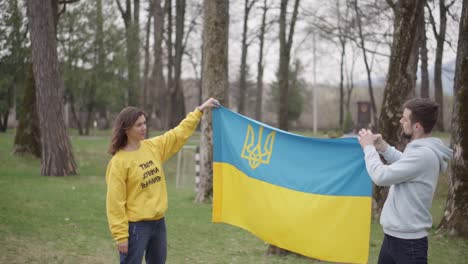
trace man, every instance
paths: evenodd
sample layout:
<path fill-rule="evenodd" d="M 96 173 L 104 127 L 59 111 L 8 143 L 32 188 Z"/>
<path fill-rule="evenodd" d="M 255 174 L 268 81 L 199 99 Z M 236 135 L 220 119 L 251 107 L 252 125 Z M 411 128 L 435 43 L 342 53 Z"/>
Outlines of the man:
<path fill-rule="evenodd" d="M 437 120 L 439 108 L 437 103 L 428 99 L 417 98 L 406 101 L 403 107 L 403 116 L 400 121 L 404 136 L 410 140 L 403 153 L 388 145 L 382 138 L 381 134 L 374 134 L 369 130 L 362 129 L 359 133 L 359 141 L 364 151 L 367 171 L 376 185 L 383 186 L 390 186 L 389 192 L 382 211 L 380 222 L 383 227 L 384 237 L 379 256 L 378 264 L 395 263 L 427 263 L 427 252 L 428 248 L 427 231 L 432 225 L 432 218 L 430 211 L 434 194 L 438 180 L 438 175 L 446 169 L 448 160 L 452 157 L 452 150 L 446 147 L 440 139 L 431 136 L 431 131 Z M 384 165 L 379 157 L 379 153 L 383 155 L 388 164 Z"/>

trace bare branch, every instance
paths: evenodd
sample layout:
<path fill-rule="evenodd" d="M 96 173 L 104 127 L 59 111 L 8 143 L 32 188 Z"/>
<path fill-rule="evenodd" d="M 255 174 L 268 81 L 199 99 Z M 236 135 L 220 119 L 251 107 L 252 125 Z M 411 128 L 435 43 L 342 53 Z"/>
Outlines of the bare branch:
<path fill-rule="evenodd" d="M 115 0 L 117 4 L 118 8 L 122 15 L 123 17 L 125 14 L 125 13 L 122 6 L 120 2 L 120 0 Z"/>
<path fill-rule="evenodd" d="M 295 2 L 292 16 L 291 21 L 289 33 L 288 40 L 286 44 L 287 45 L 287 49 L 290 50 L 294 33 L 294 30 L 297 19 L 299 3 L 299 0 L 295 0 Z"/>
<path fill-rule="evenodd" d="M 438 33 L 436 27 L 436 25 L 435 20 L 433 16 L 432 11 L 429 5 L 426 2 L 426 7 L 427 7 L 430 18 L 430 22 L 431 26 L 432 26 L 433 32 L 437 40 L 439 38 Z"/>
<path fill-rule="evenodd" d="M 79 0 L 61 0 L 57 2 L 59 3 L 57 4 L 69 4 L 81 1 Z"/>
<path fill-rule="evenodd" d="M 390 8 L 392 8 L 392 9 L 395 13 L 396 9 L 396 4 L 391 0 L 386 0 L 387 3 Z"/>

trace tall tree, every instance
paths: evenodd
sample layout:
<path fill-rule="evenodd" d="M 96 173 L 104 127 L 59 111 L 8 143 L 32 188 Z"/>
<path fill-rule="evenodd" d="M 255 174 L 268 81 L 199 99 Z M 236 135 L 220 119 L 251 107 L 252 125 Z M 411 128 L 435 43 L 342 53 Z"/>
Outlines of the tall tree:
<path fill-rule="evenodd" d="M 182 72 L 182 60 L 185 48 L 184 43 L 185 16 L 186 6 L 186 0 L 176 0 L 176 28 L 175 43 L 174 72 L 174 76 L 173 87 L 171 87 L 171 102 L 172 108 L 170 112 L 171 115 L 170 120 L 170 127 L 174 127 L 184 118 L 185 114 L 185 101 L 184 97 L 182 79 L 181 80 Z"/>
<path fill-rule="evenodd" d="M 27 54 L 25 31 L 23 25 L 23 18 L 19 8 L 17 0 L 12 0 L 6 2 L 0 3 L 0 8 L 2 8 L 3 18 L 0 22 L 0 49 L 2 51 L 0 55 L 0 132 L 5 132 L 7 128 L 9 116 L 16 111 L 16 95 L 24 83 L 23 75 L 26 70 Z"/>
<path fill-rule="evenodd" d="M 371 68 L 370 64 L 368 60 L 366 47 L 365 44 L 365 38 L 362 27 L 362 23 L 361 19 L 363 16 L 363 12 L 359 9 L 358 0 L 354 0 L 354 6 L 356 15 L 356 19 L 358 30 L 360 46 L 362 50 L 364 63 L 365 65 L 367 76 L 369 96 L 370 97 L 371 107 L 374 119 L 373 121 L 375 126 L 376 124 L 377 126 L 377 111 L 374 94 L 373 89 L 371 73 Z"/>
<path fill-rule="evenodd" d="M 423 13 L 418 16 L 418 22 L 416 27 L 416 31 L 412 46 L 412 48 L 409 60 L 407 69 L 409 80 L 410 80 L 411 90 L 408 95 L 409 99 L 416 96 L 417 73 L 420 52 L 422 40 L 423 30 L 425 30 L 421 23 L 421 20 L 424 20 L 424 8 L 422 9 Z M 427 1 L 423 0 L 425 4 L 425 2 Z"/>
<path fill-rule="evenodd" d="M 346 3 L 346 8 L 343 15 L 340 4 L 340 0 L 336 1 L 337 22 L 338 38 L 341 50 L 340 63 L 340 88 L 339 92 L 340 96 L 339 109 L 339 123 L 340 127 L 343 127 L 344 117 L 344 77 L 345 63 L 346 49 L 348 37 L 348 33 L 351 27 L 351 22 L 350 24 L 348 20 L 349 16 L 349 5 L 350 4 Z"/>
<path fill-rule="evenodd" d="M 455 99 L 452 116 L 451 137 L 451 146 L 455 151 L 449 174 L 449 192 L 446 207 L 439 228 L 448 231 L 448 234 L 468 238 L 468 222 L 465 220 L 468 219 L 468 107 L 466 103 L 468 100 L 468 0 L 463 0 L 463 5 L 459 28 L 459 35 L 455 74 L 454 91 Z"/>
<path fill-rule="evenodd" d="M 443 109 L 443 95 L 442 72 L 442 68 L 444 47 L 445 41 L 447 21 L 447 16 L 448 10 L 455 1 L 456 0 L 452 0 L 451 4 L 446 5 L 445 0 L 439 0 L 439 30 L 436 29 L 436 24 L 430 8 L 428 8 L 429 12 L 434 35 L 437 41 L 435 62 L 434 65 L 434 83 L 435 101 L 439 104 L 441 109 Z M 440 111 L 436 127 L 439 131 L 444 131 L 444 117 L 443 112 L 445 111 Z"/>
<path fill-rule="evenodd" d="M 420 96 L 424 98 L 429 98 L 429 89 L 430 85 L 429 84 L 428 61 L 427 39 L 426 32 L 426 26 L 425 17 L 423 16 L 422 15 L 419 21 L 420 25 L 419 26 L 421 29 L 421 33 L 420 38 L 421 36 L 420 53 L 421 64 L 420 68 L 421 74 L 421 79 Z"/>
<path fill-rule="evenodd" d="M 280 93 L 279 102 L 278 122 L 279 128 L 287 131 L 289 127 L 288 116 L 288 97 L 289 83 L 288 79 L 290 62 L 290 56 L 293 40 L 295 27 L 297 19 L 300 0 L 295 0 L 292 14 L 289 26 L 289 32 L 287 32 L 287 20 L 288 4 L 289 0 L 281 0 L 279 23 L 280 59 L 279 58 L 278 81 Z"/>
<path fill-rule="evenodd" d="M 152 104 L 153 106 L 152 112 L 156 113 L 156 116 L 159 117 L 160 122 L 156 127 L 160 129 L 165 127 L 167 123 L 167 117 L 165 109 L 166 109 L 166 100 L 164 96 L 166 88 L 165 83 L 163 72 L 163 67 L 164 67 L 162 62 L 163 54 L 162 46 L 163 42 L 164 26 L 164 13 L 163 9 L 161 5 L 161 0 L 153 0 L 153 4 L 154 30 L 153 34 L 154 36 L 154 46 L 153 50 L 154 58 L 154 63 L 152 73 L 152 77 L 154 81 L 154 86 L 152 90 L 151 96 L 152 100 L 156 101 L 157 103 Z"/>
<path fill-rule="evenodd" d="M 216 1 L 210 0 L 204 0 L 203 47 L 203 88 L 205 97 L 214 97 L 218 99 L 222 105 L 228 106 L 228 98 L 227 94 L 228 84 L 228 52 L 229 20 L 229 0 L 220 0 Z M 212 137 L 212 119 L 211 114 L 208 109 L 202 121 L 202 127 L 201 134 L 202 134 L 200 151 L 201 157 L 200 185 L 199 190 L 195 199 L 198 202 L 202 202 L 212 197 L 213 191 L 213 170 L 212 166 L 213 156 L 212 148 L 213 144 Z"/>
<path fill-rule="evenodd" d="M 295 0 L 292 14 L 289 26 L 289 32 L 286 32 L 288 27 L 287 22 L 288 4 L 289 0 L 281 0 L 279 23 L 279 29 L 280 55 L 278 71 L 277 75 L 279 91 L 279 100 L 278 123 L 279 128 L 288 131 L 289 127 L 289 85 L 290 63 L 290 56 L 293 40 L 295 27 L 297 19 L 300 0 Z M 273 245 L 269 245 L 266 255 L 283 255 L 288 253 L 289 251 L 277 247 Z"/>
<path fill-rule="evenodd" d="M 36 84 L 36 92 L 37 104 L 40 128 L 41 145 L 41 175 L 63 176 L 72 174 L 76 174 L 76 165 L 72 152 L 71 143 L 64 125 L 63 106 L 63 84 L 60 73 L 57 53 L 56 34 L 52 1 L 41 1 L 27 0 L 29 28 L 30 28 L 32 58 L 34 77 Z"/>
<path fill-rule="evenodd" d="M 248 30 L 249 15 L 251 10 L 253 6 L 257 0 L 244 0 L 244 10 L 243 29 L 242 33 L 241 56 L 241 61 L 239 71 L 239 89 L 238 110 L 239 114 L 245 114 L 245 100 L 247 81 L 247 62 L 248 46 L 249 46 L 247 42 Z"/>
<path fill-rule="evenodd" d="M 395 7 L 395 18 L 393 39 L 393 43 L 391 49 L 391 56 L 384 93 L 383 101 L 379 119 L 379 128 L 381 133 L 390 145 L 397 145 L 398 141 L 399 121 L 401 117 L 401 106 L 407 98 L 412 89 L 412 83 L 407 71 L 409 59 L 412 49 L 419 18 L 422 13 L 424 0 L 400 0 Z M 374 214 L 379 216 L 386 197 L 386 188 L 377 187 L 374 191 L 375 209 Z"/>
<path fill-rule="evenodd" d="M 147 123 L 151 123 L 151 109 L 150 109 L 153 102 L 151 99 L 149 86 L 150 80 L 149 82 L 150 74 L 149 76 L 150 66 L 150 43 L 151 33 L 152 19 L 154 15 L 153 9 L 152 4 L 153 6 L 153 1 L 149 0 L 148 13 L 145 29 L 144 57 L 143 76 L 142 88 L 140 95 L 140 104 L 144 110 L 148 115 Z"/>
<path fill-rule="evenodd" d="M 261 121 L 262 119 L 262 113 L 263 91 L 263 81 L 264 65 L 263 58 L 266 27 L 266 21 L 268 9 L 267 0 L 264 0 L 262 10 L 262 20 L 260 28 L 260 32 L 258 36 L 259 40 L 259 48 L 257 68 L 256 98 L 255 113 L 255 119 Z"/>
<path fill-rule="evenodd" d="M 116 2 L 125 26 L 125 30 L 127 63 L 127 67 L 128 81 L 126 95 L 127 99 L 125 104 L 130 105 L 137 105 L 139 101 L 140 74 L 140 47 L 139 28 L 140 6 L 140 0 L 133 0 L 133 5 L 131 0 L 125 0 L 125 10 L 120 0 L 115 0 Z"/>
<path fill-rule="evenodd" d="M 166 47 L 167 51 L 166 55 L 167 59 L 167 71 L 166 75 L 167 77 L 166 88 L 167 92 L 165 94 L 166 106 L 165 113 L 166 118 L 165 119 L 166 123 L 164 125 L 164 129 L 169 129 L 171 122 L 171 111 L 173 106 L 172 97 L 172 92 L 174 89 L 174 67 L 173 44 L 173 23 L 172 4 L 172 0 L 165 0 L 165 4 L 164 8 L 166 13 L 167 18 L 166 35 Z"/>

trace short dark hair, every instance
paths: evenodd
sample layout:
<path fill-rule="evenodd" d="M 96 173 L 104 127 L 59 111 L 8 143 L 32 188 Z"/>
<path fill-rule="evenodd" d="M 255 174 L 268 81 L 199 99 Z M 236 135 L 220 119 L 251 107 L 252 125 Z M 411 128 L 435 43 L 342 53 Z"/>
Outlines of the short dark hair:
<path fill-rule="evenodd" d="M 412 124 L 419 123 L 422 125 L 425 135 L 431 132 L 437 121 L 438 116 L 439 112 L 439 104 L 432 100 L 428 98 L 413 98 L 406 101 L 403 105 L 403 109 L 408 109 L 411 111 L 410 120 Z"/>

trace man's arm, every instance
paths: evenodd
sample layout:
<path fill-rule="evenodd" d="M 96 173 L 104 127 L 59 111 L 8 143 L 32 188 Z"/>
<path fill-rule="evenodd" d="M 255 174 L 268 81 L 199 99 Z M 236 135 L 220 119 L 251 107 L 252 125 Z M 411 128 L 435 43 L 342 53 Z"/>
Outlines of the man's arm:
<path fill-rule="evenodd" d="M 370 176 L 376 185 L 383 186 L 388 186 L 403 182 L 410 181 L 420 175 L 420 173 L 425 169 L 425 157 L 421 150 L 416 149 L 408 153 L 395 162 L 390 165 L 384 165 L 381 160 L 374 146 L 372 145 L 366 145 L 364 148 L 366 168 Z"/>

